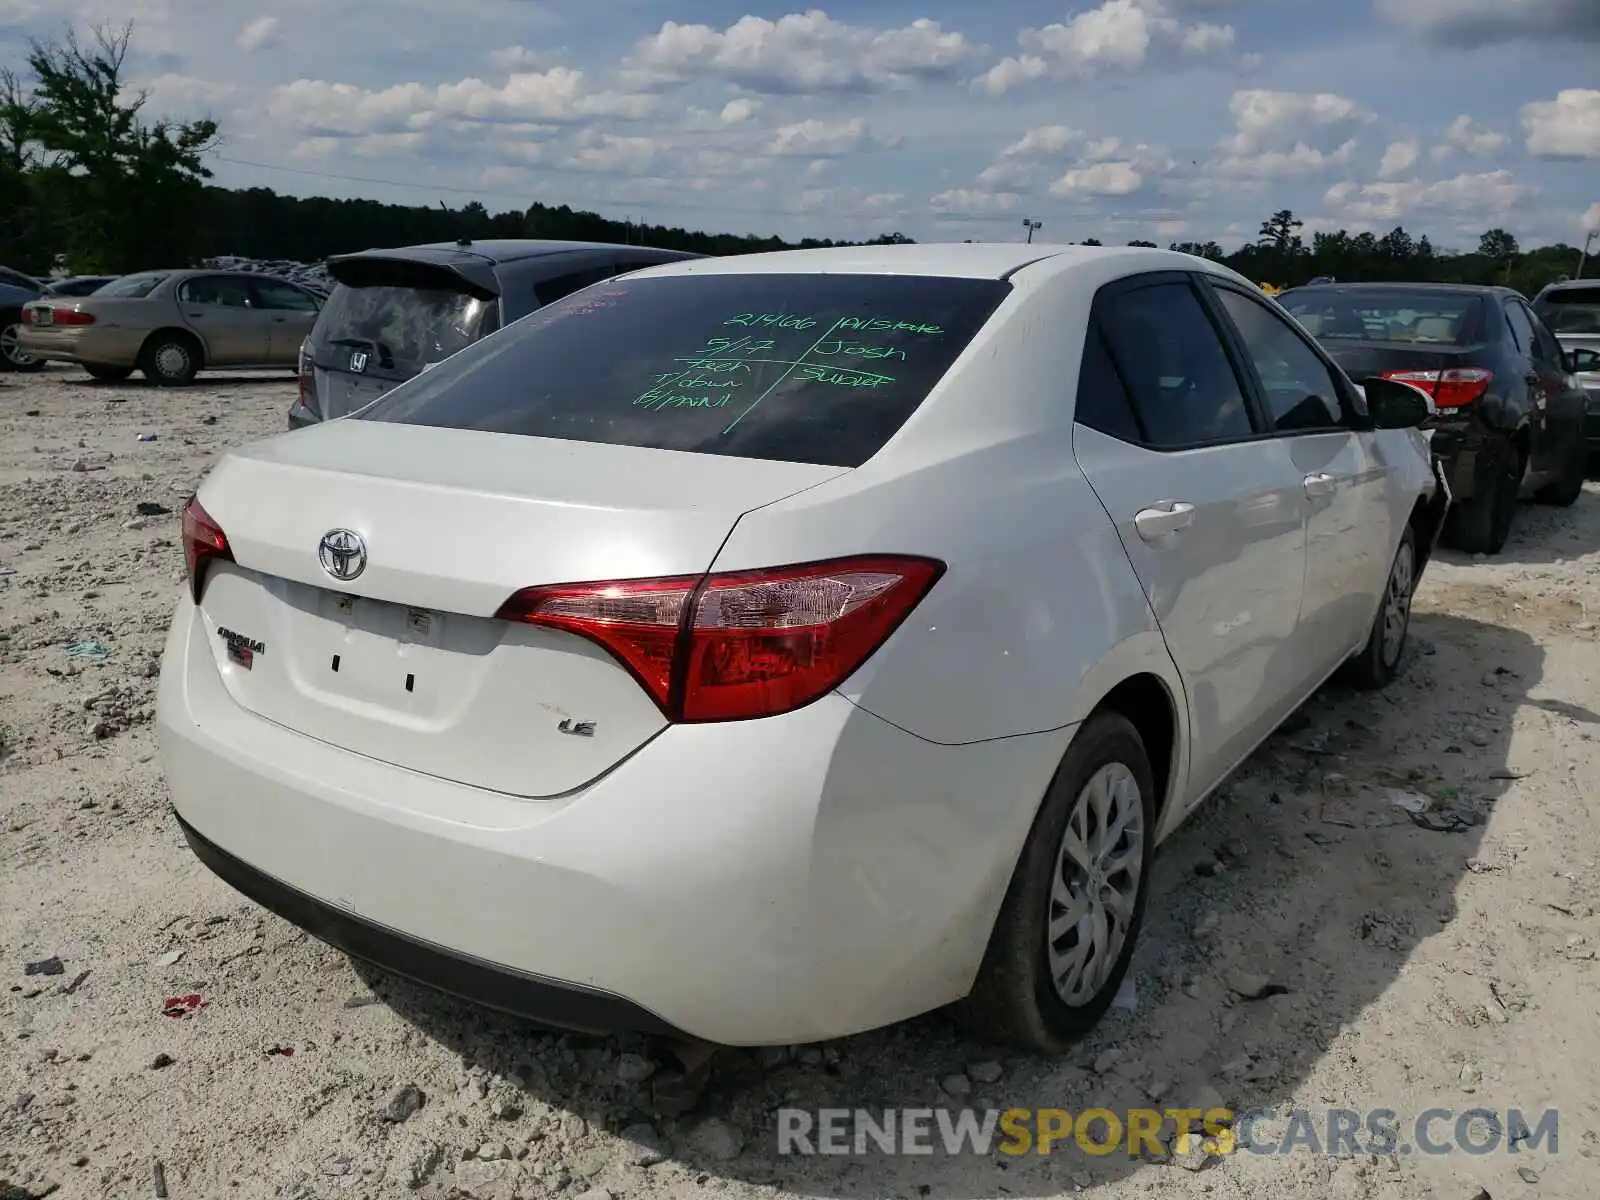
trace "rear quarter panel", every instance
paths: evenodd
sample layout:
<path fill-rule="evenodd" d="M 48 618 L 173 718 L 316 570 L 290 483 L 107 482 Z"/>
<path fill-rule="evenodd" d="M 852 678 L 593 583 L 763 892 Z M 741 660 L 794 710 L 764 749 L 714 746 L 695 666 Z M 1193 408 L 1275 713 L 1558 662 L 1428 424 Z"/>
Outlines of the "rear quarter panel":
<path fill-rule="evenodd" d="M 1115 529 L 1078 468 L 1072 449 L 1072 413 L 1089 296 L 1093 290 L 1048 280 L 1011 297 L 889 445 L 860 469 L 740 518 L 713 567 L 720 571 L 873 552 L 927 554 L 948 564 L 947 573 L 887 643 L 839 689 L 863 708 L 925 739 L 944 744 L 962 744 L 1050 730 L 1063 730 L 1062 746 L 1108 691 L 1131 673 L 1152 671 L 1178 702 L 1180 748 L 1185 732 L 1181 684 Z M 1180 781 L 1185 752 L 1180 751 L 1171 776 Z"/>

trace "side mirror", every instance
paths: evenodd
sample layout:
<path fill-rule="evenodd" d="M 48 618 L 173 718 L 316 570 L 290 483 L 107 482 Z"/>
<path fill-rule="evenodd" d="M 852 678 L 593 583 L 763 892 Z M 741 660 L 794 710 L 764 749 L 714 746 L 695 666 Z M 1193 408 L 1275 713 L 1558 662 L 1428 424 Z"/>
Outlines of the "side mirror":
<path fill-rule="evenodd" d="M 1600 372 L 1600 350 L 1588 348 L 1576 348 L 1567 352 L 1566 357 L 1569 371 L 1575 374 Z"/>
<path fill-rule="evenodd" d="M 1361 382 L 1361 386 L 1366 398 L 1368 411 L 1373 427 L 1379 429 L 1413 428 L 1423 425 L 1434 410 L 1430 397 L 1424 391 L 1409 384 L 1374 376 Z"/>

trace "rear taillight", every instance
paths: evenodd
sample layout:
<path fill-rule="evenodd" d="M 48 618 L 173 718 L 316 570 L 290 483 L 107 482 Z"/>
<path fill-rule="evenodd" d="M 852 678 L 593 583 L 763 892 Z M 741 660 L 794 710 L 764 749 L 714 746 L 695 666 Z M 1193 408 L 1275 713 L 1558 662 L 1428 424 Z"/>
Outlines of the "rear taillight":
<path fill-rule="evenodd" d="M 299 351 L 297 371 L 298 379 L 298 391 L 297 404 L 311 412 L 316 412 L 315 395 L 314 365 L 306 344 L 303 343 Z"/>
<path fill-rule="evenodd" d="M 1473 403 L 1486 393 L 1493 380 L 1493 372 L 1483 368 L 1450 368 L 1441 370 L 1403 371 L 1387 371 L 1382 374 L 1383 378 L 1409 384 L 1426 392 L 1438 408 L 1457 408 Z"/>
<path fill-rule="evenodd" d="M 58 327 L 63 326 L 85 326 L 94 324 L 96 319 L 92 314 L 74 309 L 62 308 L 52 306 L 51 324 Z"/>
<path fill-rule="evenodd" d="M 696 576 L 528 588 L 512 596 L 499 611 L 500 618 L 568 631 L 596 642 L 619 660 L 637 679 L 671 721 L 682 722 L 737 720 L 777 715 L 800 708 L 839 686 L 871 656 L 927 593 L 945 569 L 942 563 L 918 557 L 874 555 L 787 567 Z"/>
<path fill-rule="evenodd" d="M 189 583 L 194 600 L 198 604 L 202 594 L 206 569 L 212 561 L 233 561 L 233 556 L 225 533 L 198 502 L 193 496 L 182 510 L 182 535 Z"/>

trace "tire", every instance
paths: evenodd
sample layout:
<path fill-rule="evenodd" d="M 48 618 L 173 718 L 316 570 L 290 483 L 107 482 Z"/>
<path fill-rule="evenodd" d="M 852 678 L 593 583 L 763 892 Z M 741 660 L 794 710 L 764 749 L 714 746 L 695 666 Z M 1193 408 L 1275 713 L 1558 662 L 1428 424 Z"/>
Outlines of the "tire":
<path fill-rule="evenodd" d="M 109 382 L 120 382 L 129 378 L 133 372 L 133 368 L 118 367 L 96 364 L 82 364 L 84 371 L 92 378 L 98 381 Z"/>
<path fill-rule="evenodd" d="M 1544 504 L 1561 507 L 1570 507 L 1581 495 L 1588 470 L 1589 458 L 1587 446 L 1579 436 L 1570 443 L 1559 478 L 1539 490 L 1534 496 L 1537 501 Z"/>
<path fill-rule="evenodd" d="M 1489 476 L 1484 489 L 1471 499 L 1452 510 L 1450 520 L 1451 541 L 1460 551 L 1490 555 L 1499 553 L 1508 539 L 1520 489 L 1520 455 L 1514 446 L 1504 443 L 1496 446 Z"/>
<path fill-rule="evenodd" d="M 1090 719 L 1073 739 L 1037 815 L 1010 882 L 973 989 L 954 1011 L 963 1024 L 983 1039 L 1033 1052 L 1059 1053 L 1092 1029 L 1109 1007 L 1123 981 L 1137 941 L 1148 892 L 1156 811 L 1153 775 L 1142 738 L 1131 722 L 1118 713 L 1103 713 Z M 1115 805 L 1125 818 L 1123 838 L 1107 847 L 1097 845 L 1096 799 Z M 1092 949 L 1097 920 L 1109 942 L 1074 975 L 1069 973 L 1073 949 L 1086 945 Z M 1069 858 L 1065 836 L 1070 826 L 1095 865 L 1087 873 Z M 1081 888 L 1089 880 L 1097 881 L 1100 896 L 1113 891 L 1122 897 L 1116 907 L 1090 901 Z M 1083 916 L 1073 927 L 1060 920 L 1063 899 L 1083 907 Z M 1065 995 L 1056 985 L 1057 974 L 1079 986 Z M 1053 918 L 1059 923 L 1055 941 L 1048 936 Z M 1104 874 L 1108 855 L 1119 868 Z M 1109 923 L 1117 907 L 1124 919 Z M 1068 867 L 1079 883 L 1068 881 Z"/>
<path fill-rule="evenodd" d="M 1340 670 L 1341 680 L 1360 690 L 1378 690 L 1390 683 L 1397 674 L 1409 629 L 1412 602 L 1417 579 L 1417 550 L 1414 530 L 1408 525 L 1404 530 L 1392 562 L 1384 593 L 1364 648 Z"/>
<path fill-rule="evenodd" d="M 145 345 L 140 356 L 139 367 L 149 381 L 163 387 L 182 387 L 191 383 L 200 367 L 200 349 L 192 339 L 178 334 L 162 334 L 151 338 Z"/>
<path fill-rule="evenodd" d="M 15 314 L 8 314 L 0 320 L 0 370 L 31 372 L 42 370 L 46 364 L 45 360 L 23 353 L 19 344 L 22 327 L 19 320 L 15 319 Z"/>

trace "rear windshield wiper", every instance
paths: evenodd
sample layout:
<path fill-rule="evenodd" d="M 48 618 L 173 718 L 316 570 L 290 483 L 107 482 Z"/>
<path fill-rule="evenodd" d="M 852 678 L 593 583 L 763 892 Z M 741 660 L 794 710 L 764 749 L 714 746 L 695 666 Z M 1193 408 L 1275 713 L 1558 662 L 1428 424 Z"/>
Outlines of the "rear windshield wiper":
<path fill-rule="evenodd" d="M 383 343 L 375 339 L 367 339 L 351 337 L 329 338 L 327 344 L 357 348 L 370 348 L 379 358 L 381 367 L 385 369 L 393 369 L 395 365 L 392 350 Z"/>

